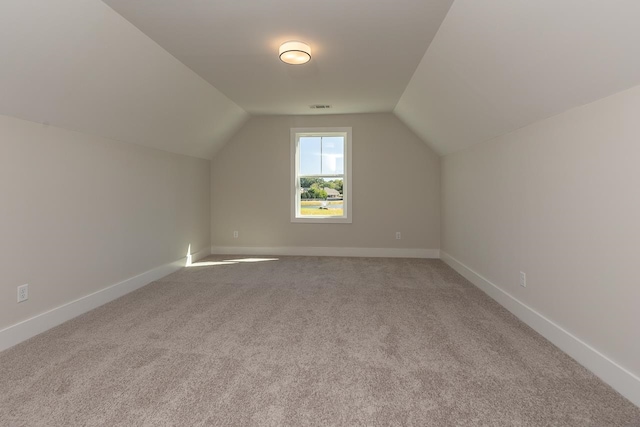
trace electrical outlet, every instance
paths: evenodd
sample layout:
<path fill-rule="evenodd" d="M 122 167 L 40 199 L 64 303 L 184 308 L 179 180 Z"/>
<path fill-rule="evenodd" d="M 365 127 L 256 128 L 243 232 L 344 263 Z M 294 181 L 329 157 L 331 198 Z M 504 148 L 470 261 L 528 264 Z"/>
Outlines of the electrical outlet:
<path fill-rule="evenodd" d="M 239 235 L 238 231 L 234 231 L 233 233 L 233 237 L 236 238 L 240 237 L 239 236 Z"/>
<path fill-rule="evenodd" d="M 25 285 L 18 286 L 17 289 L 17 302 L 19 303 L 28 300 L 28 284 L 23 284 Z"/>
<path fill-rule="evenodd" d="M 401 238 L 401 232 L 396 232 L 396 239 L 400 240 Z"/>
<path fill-rule="evenodd" d="M 526 274 L 524 272 L 520 272 L 520 286 L 525 287 L 527 286 L 526 281 Z"/>

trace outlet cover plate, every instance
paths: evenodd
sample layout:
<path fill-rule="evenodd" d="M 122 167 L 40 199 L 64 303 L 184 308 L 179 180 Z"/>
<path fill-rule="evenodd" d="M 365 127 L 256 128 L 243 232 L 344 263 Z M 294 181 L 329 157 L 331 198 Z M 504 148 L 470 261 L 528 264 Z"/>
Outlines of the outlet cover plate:
<path fill-rule="evenodd" d="M 19 303 L 28 300 L 28 284 L 25 284 L 17 287 L 17 302 Z"/>
<path fill-rule="evenodd" d="M 527 286 L 526 281 L 526 273 L 522 272 L 520 272 L 520 286 L 525 287 Z"/>

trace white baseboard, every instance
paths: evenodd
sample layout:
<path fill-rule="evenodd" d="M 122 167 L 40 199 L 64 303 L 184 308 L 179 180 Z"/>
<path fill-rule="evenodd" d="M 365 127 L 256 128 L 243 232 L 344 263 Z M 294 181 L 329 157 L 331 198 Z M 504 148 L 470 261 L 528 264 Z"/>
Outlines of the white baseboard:
<path fill-rule="evenodd" d="M 4 350 L 80 315 L 127 294 L 176 271 L 185 266 L 187 257 L 165 264 L 75 300 L 0 330 L 0 351 Z M 191 255 L 193 262 L 211 254 L 208 248 Z"/>
<path fill-rule="evenodd" d="M 441 250 L 441 259 L 459 273 L 520 319 L 582 365 L 588 369 L 633 403 L 640 408 L 640 378 L 566 330 L 511 295 L 445 252 Z"/>
<path fill-rule="evenodd" d="M 330 256 L 353 257 L 379 257 L 402 258 L 439 258 L 440 254 L 438 249 L 391 248 L 354 248 L 332 247 L 242 247 L 220 246 L 212 246 L 211 251 L 212 254 L 226 255 L 258 255 L 262 256 L 269 255 L 274 256 L 278 255 L 283 256 Z"/>

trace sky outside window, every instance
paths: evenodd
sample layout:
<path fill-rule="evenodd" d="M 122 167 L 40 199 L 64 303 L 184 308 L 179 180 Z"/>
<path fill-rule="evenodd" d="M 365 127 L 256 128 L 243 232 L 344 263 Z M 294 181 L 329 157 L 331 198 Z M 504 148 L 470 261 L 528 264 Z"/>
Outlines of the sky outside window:
<path fill-rule="evenodd" d="M 317 137 L 300 137 L 299 143 L 300 151 L 300 175 L 339 175 L 344 174 L 344 137 L 340 136 L 330 137 Z"/>

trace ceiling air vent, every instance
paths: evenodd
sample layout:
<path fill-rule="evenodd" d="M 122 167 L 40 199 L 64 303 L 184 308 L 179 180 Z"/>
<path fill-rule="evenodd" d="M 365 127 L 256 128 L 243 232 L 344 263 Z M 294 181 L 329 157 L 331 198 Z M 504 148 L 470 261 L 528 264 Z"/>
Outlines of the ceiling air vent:
<path fill-rule="evenodd" d="M 309 107 L 312 109 L 328 109 L 332 107 L 329 105 L 318 104 L 316 105 L 310 105 Z"/>

